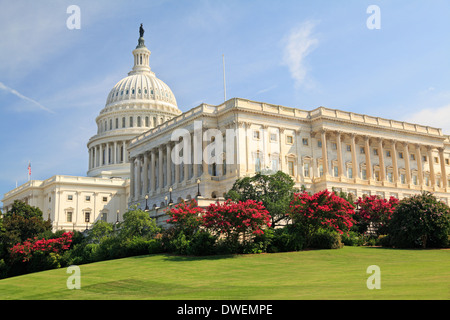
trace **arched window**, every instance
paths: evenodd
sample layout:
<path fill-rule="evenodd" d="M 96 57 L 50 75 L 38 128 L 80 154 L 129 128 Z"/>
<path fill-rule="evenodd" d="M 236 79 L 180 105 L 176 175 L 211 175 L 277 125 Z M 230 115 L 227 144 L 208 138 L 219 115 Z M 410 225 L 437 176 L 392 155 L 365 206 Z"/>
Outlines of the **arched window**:
<path fill-rule="evenodd" d="M 119 127 L 119 120 L 117 117 L 115 120 L 115 128 L 118 129 Z"/>
<path fill-rule="evenodd" d="M 140 127 L 142 126 L 141 119 L 141 118 L 139 115 L 137 118 L 137 126 Z"/>
<path fill-rule="evenodd" d="M 130 117 L 129 121 L 130 125 L 130 127 L 133 127 L 133 117 Z"/>
<path fill-rule="evenodd" d="M 122 119 L 122 128 L 125 128 L 126 126 L 126 120 L 124 116 Z"/>
<path fill-rule="evenodd" d="M 149 127 L 149 118 L 147 115 L 145 118 L 145 126 L 148 127 Z"/>

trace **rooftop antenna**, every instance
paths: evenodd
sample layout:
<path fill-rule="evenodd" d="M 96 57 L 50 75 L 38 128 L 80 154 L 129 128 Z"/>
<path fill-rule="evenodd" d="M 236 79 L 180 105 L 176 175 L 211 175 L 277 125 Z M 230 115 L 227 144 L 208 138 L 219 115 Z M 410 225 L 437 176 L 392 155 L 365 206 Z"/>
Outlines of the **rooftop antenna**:
<path fill-rule="evenodd" d="M 223 74 L 224 90 L 224 101 L 226 101 L 226 87 L 225 72 L 225 63 L 224 54 L 222 55 L 223 61 Z"/>

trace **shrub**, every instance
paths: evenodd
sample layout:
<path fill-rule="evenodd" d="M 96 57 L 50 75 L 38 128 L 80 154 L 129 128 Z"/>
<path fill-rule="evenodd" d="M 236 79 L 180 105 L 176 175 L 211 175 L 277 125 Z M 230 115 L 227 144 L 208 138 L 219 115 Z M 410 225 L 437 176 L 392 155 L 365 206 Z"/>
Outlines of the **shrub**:
<path fill-rule="evenodd" d="M 369 224 L 372 224 L 377 229 L 376 234 L 387 234 L 387 226 L 399 202 L 397 198 L 391 196 L 388 200 L 376 195 L 371 196 L 366 196 L 357 200 L 355 204 L 359 206 L 359 210 L 357 215 L 359 218 L 359 223 L 361 226 L 362 232 L 366 231 Z"/>
<path fill-rule="evenodd" d="M 241 201 L 234 203 L 230 200 L 228 200 L 222 204 L 212 204 L 208 207 L 206 212 L 203 217 L 203 226 L 210 230 L 218 235 L 225 235 L 228 240 L 238 242 L 241 235 L 245 243 L 247 235 L 251 236 L 265 233 L 263 230 L 266 227 L 270 227 L 270 217 L 269 213 L 264 207 L 261 202 L 257 202 L 253 200 Z"/>
<path fill-rule="evenodd" d="M 193 235 L 194 235 L 202 223 L 201 213 L 203 212 L 203 209 L 197 206 L 196 200 L 192 200 L 188 202 L 182 202 L 171 208 L 167 213 L 171 217 L 165 221 L 172 226 L 176 232 L 183 232 L 188 238 Z"/>
<path fill-rule="evenodd" d="M 424 248 L 437 247 L 447 247 L 449 244 L 448 235 L 450 231 L 450 210 L 448 206 L 441 201 L 437 200 L 435 196 L 428 192 L 401 200 L 393 216 L 389 226 L 389 232 L 390 244 L 396 247 L 407 248 L 420 247 Z"/>
<path fill-rule="evenodd" d="M 299 251 L 304 248 L 305 241 L 303 233 L 297 225 L 288 225 L 282 228 L 274 229 L 273 234 L 273 238 L 270 244 L 267 249 L 268 252 L 280 252 Z"/>
<path fill-rule="evenodd" d="M 325 229 L 320 229 L 315 233 L 314 233 L 311 239 L 310 246 L 309 245 L 310 248 L 319 249 L 338 249 L 343 247 L 343 244 L 341 240 L 341 236 L 338 232 Z"/>
<path fill-rule="evenodd" d="M 203 256 L 215 254 L 216 250 L 216 246 L 215 245 L 217 238 L 209 233 L 209 231 L 201 230 L 195 234 L 191 240 L 187 250 L 188 255 Z"/>
<path fill-rule="evenodd" d="M 294 224 L 297 224 L 302 231 L 306 241 L 306 246 L 309 246 L 313 235 L 317 233 L 319 229 L 326 229 L 340 233 L 348 232 L 354 223 L 353 214 L 354 216 L 354 207 L 346 200 L 327 190 L 324 190 L 311 195 L 306 192 L 294 194 L 294 200 L 291 202 L 289 214 L 293 220 Z"/>

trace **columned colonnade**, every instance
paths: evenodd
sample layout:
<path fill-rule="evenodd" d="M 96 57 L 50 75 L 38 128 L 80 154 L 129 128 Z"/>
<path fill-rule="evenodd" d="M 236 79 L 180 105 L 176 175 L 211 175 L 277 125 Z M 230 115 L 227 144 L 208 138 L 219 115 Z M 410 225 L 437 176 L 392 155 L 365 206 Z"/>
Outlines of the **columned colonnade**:
<path fill-rule="evenodd" d="M 106 165 L 113 164 L 118 164 L 123 163 L 127 161 L 127 140 L 117 141 L 112 142 L 100 143 L 96 145 L 89 148 L 89 170 Z"/>
<path fill-rule="evenodd" d="M 366 177 L 364 180 L 405 184 L 410 186 L 413 185 L 435 187 L 446 189 L 448 186 L 448 181 L 444 148 L 393 139 L 370 136 L 331 130 L 323 130 L 315 133 L 316 137 L 320 134 L 322 153 L 323 169 L 323 176 L 333 176 L 330 172 L 330 162 L 328 158 L 329 153 L 328 149 L 332 143 L 335 143 L 337 166 L 337 178 L 356 178 L 360 172 L 360 166 L 362 164 L 357 162 L 358 154 L 364 154 L 365 158 L 365 163 Z M 343 149 L 351 152 L 352 177 L 346 177 L 345 168 L 349 163 L 344 163 L 343 156 Z M 416 164 L 414 171 L 417 171 L 417 181 L 413 179 L 412 164 Z M 440 166 L 440 172 L 436 172 L 435 166 L 438 162 Z M 391 165 L 386 167 L 386 160 L 390 158 Z M 347 149 L 342 147 L 343 142 L 350 147 Z M 437 149 L 439 156 L 435 157 L 434 151 Z M 389 173 L 388 168 L 393 168 Z M 373 169 L 376 165 L 377 170 Z M 402 164 L 398 164 L 401 160 Z"/>

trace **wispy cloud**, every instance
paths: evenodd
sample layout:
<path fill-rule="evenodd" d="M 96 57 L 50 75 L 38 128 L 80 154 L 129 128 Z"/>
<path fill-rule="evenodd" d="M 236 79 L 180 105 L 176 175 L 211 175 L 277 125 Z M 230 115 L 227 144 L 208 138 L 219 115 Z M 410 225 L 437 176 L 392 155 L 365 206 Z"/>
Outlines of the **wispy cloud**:
<path fill-rule="evenodd" d="M 50 113 L 56 113 L 38 102 L 20 93 L 16 90 L 9 87 L 0 82 L 0 89 L 10 93 L 24 100 L 28 101 L 32 103 L 38 107 L 42 110 L 46 111 Z"/>
<path fill-rule="evenodd" d="M 422 125 L 425 125 L 442 129 L 444 134 L 449 135 L 450 133 L 450 124 L 448 119 L 450 119 L 450 105 L 446 105 L 439 108 L 426 108 L 416 112 L 407 117 L 405 121 Z"/>
<path fill-rule="evenodd" d="M 292 29 L 290 33 L 283 39 L 284 48 L 283 57 L 283 64 L 288 67 L 292 77 L 294 80 L 297 87 L 305 86 L 306 87 L 311 87 L 307 82 L 307 77 L 308 67 L 305 60 L 308 55 L 319 45 L 319 41 L 313 32 L 318 22 L 307 21 Z"/>

